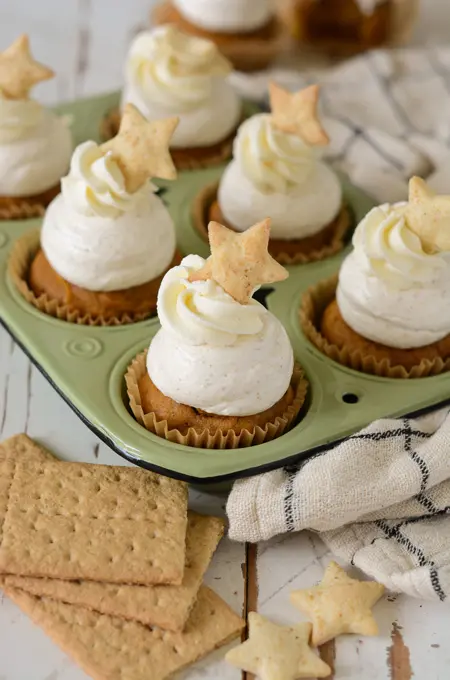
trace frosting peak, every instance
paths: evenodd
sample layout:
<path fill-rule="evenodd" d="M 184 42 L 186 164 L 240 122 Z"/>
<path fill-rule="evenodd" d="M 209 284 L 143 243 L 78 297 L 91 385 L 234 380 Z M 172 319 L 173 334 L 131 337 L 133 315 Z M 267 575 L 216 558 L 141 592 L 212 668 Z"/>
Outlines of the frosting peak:
<path fill-rule="evenodd" d="M 13 142 L 20 139 L 25 139 L 33 134 L 34 130 L 39 126 L 43 118 L 43 108 L 39 103 L 33 100 L 14 100 L 5 98 L 0 91 L 0 143 L 6 143 Z"/>
<path fill-rule="evenodd" d="M 189 345 L 204 345 L 223 346 L 235 344 L 240 338 L 257 334 L 261 331 L 263 324 L 262 318 L 266 312 L 265 308 L 256 301 L 251 299 L 247 305 L 242 305 L 225 292 L 221 286 L 212 279 L 191 282 L 189 278 L 193 273 L 202 269 L 206 260 L 193 254 L 184 258 L 181 265 L 170 270 L 163 279 L 158 296 L 158 314 L 162 328 L 180 341 Z"/>
<path fill-rule="evenodd" d="M 62 191 L 64 198 L 78 212 L 85 215 L 96 215 L 104 217 L 116 217 L 125 212 L 132 210 L 149 190 L 149 184 L 144 185 L 140 190 L 132 194 L 126 191 L 125 178 L 111 152 L 104 153 L 94 141 L 87 141 L 78 146 L 75 150 L 72 157 L 69 175 L 62 180 Z"/>
<path fill-rule="evenodd" d="M 304 182 L 314 170 L 317 159 L 316 152 L 296 135 L 284 132 L 275 127 L 269 114 L 257 114 L 245 121 L 240 127 L 234 143 L 234 157 L 242 169 L 246 177 L 263 193 L 279 193 L 286 194 L 294 188 Z"/>
<path fill-rule="evenodd" d="M 200 106 L 210 98 L 215 77 L 225 77 L 231 70 L 230 64 L 220 53 L 215 45 L 210 41 L 185 35 L 170 24 L 140 34 L 136 37 L 130 49 L 127 66 L 127 71 L 130 81 L 138 86 L 148 101 L 155 102 L 172 110 L 175 106 L 177 111 L 189 110 Z"/>

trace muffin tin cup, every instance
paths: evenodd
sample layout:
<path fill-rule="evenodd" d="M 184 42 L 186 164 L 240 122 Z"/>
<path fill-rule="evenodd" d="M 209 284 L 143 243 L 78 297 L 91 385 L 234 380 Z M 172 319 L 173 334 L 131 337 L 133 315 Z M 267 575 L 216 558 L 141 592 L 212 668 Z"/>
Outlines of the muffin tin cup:
<path fill-rule="evenodd" d="M 450 369 L 450 358 L 445 360 L 438 358 L 434 360 L 422 359 L 420 363 L 414 366 L 409 371 L 406 367 L 399 365 L 392 365 L 388 358 L 381 360 L 359 350 L 351 350 L 348 346 L 340 347 L 329 342 L 322 334 L 320 330 L 321 319 L 326 308 L 335 298 L 338 281 L 338 277 L 337 274 L 320 282 L 308 289 L 303 295 L 299 311 L 301 327 L 306 336 L 324 355 L 337 362 L 352 369 L 368 374 L 398 379 L 421 378 L 437 375 Z"/>
<path fill-rule="evenodd" d="M 344 248 L 346 235 L 349 231 L 352 222 L 349 208 L 344 204 L 333 223 L 333 228 L 330 242 L 325 246 L 307 253 L 301 252 L 301 240 L 298 241 L 299 251 L 295 253 L 281 252 L 271 253 L 275 260 L 285 266 L 300 264 L 305 264 L 321 260 L 329 257 L 339 252 Z M 219 182 L 215 182 L 202 188 L 194 200 L 192 207 L 192 217 L 193 223 L 201 237 L 208 243 L 208 232 L 209 214 L 212 203 L 217 199 Z"/>
<path fill-rule="evenodd" d="M 401 380 L 358 372 L 333 360 L 317 348 L 303 331 L 299 317 L 299 310 L 304 293 L 311 287 L 336 274 L 348 250 L 317 262 L 289 267 L 290 276 L 287 280 L 259 290 L 257 296 L 282 323 L 290 337 L 296 360 L 304 370 L 309 388 L 300 416 L 285 433 L 273 440 L 243 448 L 222 450 L 200 448 L 169 441 L 150 432 L 137 421 L 130 408 L 125 378 L 129 366 L 137 355 L 145 350 L 160 327 L 156 318 L 118 326 L 89 326 L 61 320 L 39 310 L 22 295 L 8 269 L 8 262 L 17 240 L 40 227 L 41 219 L 0 221 L 0 320 L 34 363 L 87 426 L 120 455 L 137 465 L 199 485 L 218 488 L 217 484 L 299 462 L 349 436 L 375 419 L 417 413 L 447 402 L 450 394 L 450 373 L 416 379 Z M 184 254 L 196 253 L 204 257 L 209 256 L 209 248 L 195 226 L 192 217 L 192 206 L 200 191 L 220 179 L 224 166 L 181 173 L 176 183 L 159 182 L 162 197 L 176 225 L 178 249 Z M 119 94 L 114 94 L 77 102 L 59 108 L 59 112 L 71 114 L 74 119 L 73 130 L 76 143 L 91 139 L 99 141 L 100 121 L 119 104 Z M 343 179 L 344 198 L 357 222 L 368 212 L 374 202 Z"/>
<path fill-rule="evenodd" d="M 139 381 L 147 372 L 146 364 L 147 350 L 135 357 L 128 368 L 125 378 L 130 407 L 137 421 L 149 431 L 169 441 L 186 446 L 208 449 L 232 449 L 243 448 L 270 441 L 280 436 L 289 429 L 298 416 L 306 398 L 308 383 L 304 378 L 302 369 L 296 364 L 290 384 L 294 392 L 294 399 L 284 413 L 272 422 L 268 422 L 264 427 L 256 426 L 250 431 L 245 429 L 238 433 L 232 430 L 224 431 L 217 431 L 213 434 L 206 430 L 200 431 L 190 427 L 185 434 L 176 429 L 169 429 L 167 421 L 158 419 L 154 412 L 145 413 L 141 404 L 141 398 L 138 385 Z"/>

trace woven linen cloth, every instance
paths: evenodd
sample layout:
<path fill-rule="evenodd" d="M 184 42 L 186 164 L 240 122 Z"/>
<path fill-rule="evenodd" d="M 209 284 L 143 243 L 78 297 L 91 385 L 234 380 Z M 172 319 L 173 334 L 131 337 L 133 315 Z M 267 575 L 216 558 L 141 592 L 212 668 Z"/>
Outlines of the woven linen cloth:
<path fill-rule="evenodd" d="M 232 74 L 232 83 L 243 95 L 267 104 L 267 87 L 270 79 L 289 89 L 294 90 L 316 82 L 321 84 L 321 107 L 324 125 L 331 139 L 331 144 L 324 152 L 324 157 L 333 165 L 347 174 L 352 182 L 380 202 L 390 202 L 405 200 L 407 193 L 407 183 L 412 174 L 428 178 L 431 187 L 440 192 L 450 193 L 450 48 L 376 50 L 341 63 L 334 67 L 311 67 L 310 60 L 302 61 L 302 56 L 283 58 L 289 66 L 275 66 L 269 71 L 256 74 Z"/>
<path fill-rule="evenodd" d="M 299 464 L 235 482 L 227 504 L 230 539 L 253 542 L 268 539 L 279 534 L 308 529 L 317 531 L 333 553 L 347 563 L 351 563 L 393 591 L 406 593 L 415 597 L 444 600 L 450 591 L 450 411 L 447 407 L 417 419 L 381 419 L 338 445 Z"/>

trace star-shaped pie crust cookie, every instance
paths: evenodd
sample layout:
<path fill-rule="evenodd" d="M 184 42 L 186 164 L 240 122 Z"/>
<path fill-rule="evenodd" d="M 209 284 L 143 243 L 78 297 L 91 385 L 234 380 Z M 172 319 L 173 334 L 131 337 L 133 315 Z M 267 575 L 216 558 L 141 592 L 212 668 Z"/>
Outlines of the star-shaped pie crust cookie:
<path fill-rule="evenodd" d="M 169 150 L 169 144 L 174 131 L 178 124 L 180 118 L 174 117 L 158 121 L 148 121 L 133 104 L 127 104 L 124 109 L 118 135 L 101 146 L 102 151 L 111 153 L 117 162 L 124 175 L 127 191 L 131 193 L 135 192 L 150 178 L 154 177 L 171 180 L 176 178 L 177 174 Z"/>
<path fill-rule="evenodd" d="M 255 674 L 262 680 L 298 680 L 302 678 L 323 678 L 331 675 L 331 668 L 309 647 L 309 641 L 311 630 L 311 624 L 303 623 L 290 627 L 276 625 L 258 613 L 249 613 L 248 617 L 249 631 L 249 639 L 240 645 L 230 650 L 225 657 L 228 662 L 241 669 Z"/>
<path fill-rule="evenodd" d="M 375 603 L 381 598 L 385 589 L 383 585 L 373 581 L 361 582 L 348 576 L 344 570 L 335 562 L 331 562 L 328 566 L 320 584 L 309 589 L 293 591 L 290 596 L 291 602 L 303 613 L 313 621 L 312 644 L 317 647 L 341 634 L 350 633 L 372 636 L 378 634 L 378 627 L 371 610 Z"/>
<path fill-rule="evenodd" d="M 409 200 L 405 215 L 406 221 L 409 227 L 420 239 L 425 252 L 432 253 L 450 251 L 450 195 L 438 195 L 428 187 L 425 181 L 418 177 L 412 177 L 409 183 Z"/>
<path fill-rule="evenodd" d="M 298 136 L 306 143 L 313 146 L 326 146 L 329 142 L 329 138 L 322 126 L 318 116 L 319 85 L 312 85 L 293 94 L 275 83 L 270 81 L 269 91 L 273 125 L 280 130 Z"/>
<path fill-rule="evenodd" d="M 53 71 L 45 66 L 34 60 L 30 52 L 29 39 L 27 35 L 23 34 L 16 39 L 9 48 L 0 53 L 0 92 L 5 98 L 14 100 L 27 99 L 31 88 L 38 83 L 51 78 L 55 75 Z"/>
<path fill-rule="evenodd" d="M 244 232 L 235 232 L 216 222 L 210 222 L 208 228 L 211 256 L 202 269 L 192 273 L 190 277 L 191 281 L 213 278 L 229 295 L 242 304 L 247 304 L 256 288 L 261 285 L 284 280 L 289 275 L 286 269 L 274 260 L 268 252 L 268 246 L 270 234 L 270 218 L 254 225 Z"/>

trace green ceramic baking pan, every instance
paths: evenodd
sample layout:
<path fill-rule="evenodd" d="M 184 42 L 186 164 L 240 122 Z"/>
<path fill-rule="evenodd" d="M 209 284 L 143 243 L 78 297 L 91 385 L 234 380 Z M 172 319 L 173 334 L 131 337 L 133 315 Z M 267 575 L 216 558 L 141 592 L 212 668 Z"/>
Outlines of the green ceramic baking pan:
<path fill-rule="evenodd" d="M 396 380 L 366 375 L 340 366 L 318 352 L 303 335 L 298 321 L 298 308 L 303 291 L 310 285 L 336 272 L 346 252 L 321 262 L 291 267 L 289 279 L 273 286 L 265 297 L 267 306 L 284 324 L 290 336 L 297 359 L 304 368 L 310 384 L 309 396 L 300 420 L 292 430 L 273 442 L 238 450 L 206 450 L 180 446 L 166 441 L 148 432 L 135 421 L 129 411 L 125 393 L 124 374 L 131 359 L 148 345 L 159 328 L 157 318 L 120 327 L 102 328 L 75 325 L 44 315 L 26 303 L 6 276 L 8 256 L 15 239 L 40 224 L 38 219 L 24 221 L 0 222 L 0 316 L 3 324 L 37 366 L 86 424 L 119 454 L 137 465 L 198 484 L 223 481 L 251 475 L 298 461 L 348 436 L 377 418 L 410 414 L 444 402 L 450 397 L 450 374 L 413 380 Z M 177 182 L 163 184 L 163 197 L 177 227 L 179 249 L 184 253 L 208 254 L 208 247 L 194 228 L 191 218 L 191 207 L 194 198 L 203 187 L 219 178 L 224 167 L 181 173 Z M 84 139 L 97 139 L 100 120 L 118 101 L 118 94 L 77 102 L 58 109 L 73 116 L 73 128 L 77 144 Z M 372 201 L 358 190 L 344 182 L 345 196 L 357 223 L 372 205 Z"/>

